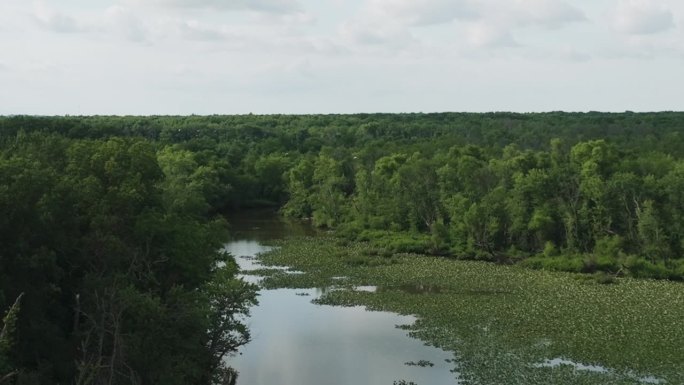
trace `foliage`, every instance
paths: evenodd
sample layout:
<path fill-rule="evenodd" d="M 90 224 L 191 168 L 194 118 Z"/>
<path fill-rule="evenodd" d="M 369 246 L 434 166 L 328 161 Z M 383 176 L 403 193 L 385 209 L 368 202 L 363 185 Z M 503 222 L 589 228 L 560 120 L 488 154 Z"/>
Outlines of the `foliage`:
<path fill-rule="evenodd" d="M 116 137 L 105 139 L 68 139 L 58 135 L 35 132 L 18 135 L 2 149 L 0 160 L 0 218 L 0 290 L 3 298 L 13 298 L 24 292 L 21 313 L 11 309 L 7 333 L 3 332 L 0 356 L 3 373 L 8 362 L 2 357 L 12 357 L 11 364 L 18 370 L 17 383 L 133 384 L 142 383 L 211 383 L 220 372 L 225 371 L 223 357 L 248 340 L 249 334 L 239 319 L 254 302 L 255 288 L 236 279 L 237 269 L 228 266 L 229 258 L 219 252 L 227 236 L 225 220 L 208 218 L 210 196 L 218 179 L 211 167 L 198 165 L 197 154 L 167 147 L 157 152 L 148 140 Z M 14 336 L 12 347 L 5 339 Z"/>
<path fill-rule="evenodd" d="M 15 337 L 16 329 L 16 325 L 23 295 L 22 292 L 17 298 L 13 305 L 9 309 L 2 321 L 2 329 L 0 329 L 0 383 L 7 382 L 18 373 L 13 367 L 9 353 L 10 353 Z"/>

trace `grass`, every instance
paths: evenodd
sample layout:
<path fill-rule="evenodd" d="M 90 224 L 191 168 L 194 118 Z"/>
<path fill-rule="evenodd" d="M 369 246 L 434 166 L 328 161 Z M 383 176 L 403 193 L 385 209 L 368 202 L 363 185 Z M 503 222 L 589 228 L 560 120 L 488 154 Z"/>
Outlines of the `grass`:
<path fill-rule="evenodd" d="M 415 315 L 420 319 L 408 329 L 410 334 L 430 344 L 456 353 L 459 358 L 455 368 L 469 384 L 639 384 L 642 377 L 654 376 L 671 384 L 684 384 L 684 283 L 619 278 L 607 286 L 586 275 L 531 270 L 516 266 L 500 266 L 487 263 L 403 254 L 389 255 L 375 252 L 367 243 L 341 243 L 330 237 L 296 238 L 276 242 L 278 249 L 260 256 L 264 265 L 287 265 L 306 274 L 291 274 L 271 269 L 263 284 L 270 288 L 283 287 L 298 288 L 340 286 L 350 289 L 330 291 L 317 301 L 321 303 L 346 306 L 364 305 L 371 309 Z M 546 367 L 538 364 L 554 358 L 561 358 L 588 365 L 600 365 L 608 369 L 607 373 L 578 370 L 570 366 Z M 352 286 L 377 285 L 377 292 L 353 291 Z M 427 287 L 439 290 L 404 290 L 408 287 Z"/>

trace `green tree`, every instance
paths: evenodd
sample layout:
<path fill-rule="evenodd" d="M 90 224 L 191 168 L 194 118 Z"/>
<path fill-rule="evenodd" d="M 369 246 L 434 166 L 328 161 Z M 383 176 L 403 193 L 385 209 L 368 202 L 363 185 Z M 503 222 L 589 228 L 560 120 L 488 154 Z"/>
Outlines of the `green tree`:
<path fill-rule="evenodd" d="M 670 251 L 668 245 L 667 235 L 660 224 L 659 218 L 660 216 L 652 200 L 646 200 L 638 209 L 637 213 L 638 217 L 638 227 L 639 237 L 642 243 L 642 253 L 654 263 L 666 258 L 670 255 Z"/>
<path fill-rule="evenodd" d="M 398 169 L 398 186 L 401 198 L 406 204 L 412 226 L 423 231 L 430 230 L 440 217 L 443 211 L 441 207 L 438 180 L 438 176 L 436 172 L 436 164 L 423 158 L 417 153 L 407 159 L 407 161 Z"/>
<path fill-rule="evenodd" d="M 343 217 L 345 210 L 345 195 L 344 191 L 346 184 L 346 180 L 343 174 L 342 164 L 329 156 L 321 155 L 316 160 L 314 167 L 314 172 L 312 177 L 313 189 L 313 194 L 311 200 L 311 204 L 314 223 L 318 226 L 333 227 L 339 224 Z"/>
<path fill-rule="evenodd" d="M 22 292 L 17 298 L 13 305 L 9 309 L 3 319 L 2 326 L 0 330 L 0 384 L 5 383 L 12 379 L 18 373 L 13 364 L 10 355 L 16 332 L 16 325 L 23 295 Z"/>
<path fill-rule="evenodd" d="M 303 158 L 294 167 L 287 172 L 288 186 L 289 197 L 287 203 L 283 206 L 282 210 L 285 215 L 293 217 L 306 218 L 310 217 L 313 212 L 310 193 L 313 187 L 314 163 L 310 158 Z"/>

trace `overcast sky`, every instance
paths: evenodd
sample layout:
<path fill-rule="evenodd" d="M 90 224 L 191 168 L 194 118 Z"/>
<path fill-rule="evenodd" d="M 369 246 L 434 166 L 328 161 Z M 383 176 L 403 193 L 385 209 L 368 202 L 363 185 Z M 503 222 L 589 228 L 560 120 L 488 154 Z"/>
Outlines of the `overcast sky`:
<path fill-rule="evenodd" d="M 411 112 L 454 111 L 637 111 L 684 110 L 684 0 L 313 0 L 0 0 L 0 114 L 189 114 Z"/>

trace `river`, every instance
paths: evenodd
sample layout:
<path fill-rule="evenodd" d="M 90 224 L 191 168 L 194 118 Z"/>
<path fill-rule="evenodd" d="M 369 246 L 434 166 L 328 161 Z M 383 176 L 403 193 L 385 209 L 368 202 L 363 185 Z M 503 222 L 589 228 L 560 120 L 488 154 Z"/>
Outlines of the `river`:
<path fill-rule="evenodd" d="M 363 307 L 337 307 L 313 304 L 312 300 L 331 288 L 259 290 L 259 305 L 254 307 L 247 322 L 252 334 L 252 341 L 240 349 L 238 353 L 228 358 L 229 365 L 239 372 L 238 385 L 323 385 L 396 384 L 445 385 L 458 383 L 456 373 L 451 373 L 453 354 L 424 344 L 420 341 L 409 337 L 399 326 L 413 323 L 416 318 L 385 312 L 368 311 Z M 229 218 L 234 239 L 225 246 L 234 256 L 243 272 L 260 267 L 254 256 L 270 249 L 262 243 L 270 239 L 310 234 L 314 231 L 303 223 L 283 221 L 269 212 L 252 212 L 248 214 Z M 257 283 L 259 278 L 245 273 L 243 278 Z"/>

